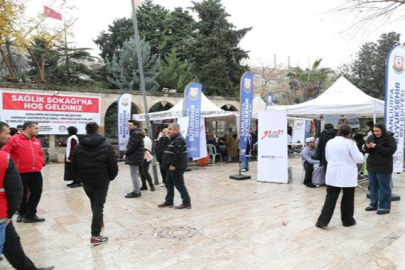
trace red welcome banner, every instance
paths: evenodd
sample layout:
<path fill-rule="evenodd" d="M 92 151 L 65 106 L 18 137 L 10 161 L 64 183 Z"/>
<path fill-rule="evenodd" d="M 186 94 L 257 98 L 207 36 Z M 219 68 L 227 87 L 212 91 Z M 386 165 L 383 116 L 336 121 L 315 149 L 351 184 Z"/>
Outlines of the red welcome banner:
<path fill-rule="evenodd" d="M 99 98 L 84 97 L 72 96 L 58 96 L 34 94 L 16 93 L 11 93 L 3 92 L 2 95 L 3 105 L 1 109 L 4 110 L 33 111 L 56 112 L 86 113 L 99 113 L 100 109 Z"/>

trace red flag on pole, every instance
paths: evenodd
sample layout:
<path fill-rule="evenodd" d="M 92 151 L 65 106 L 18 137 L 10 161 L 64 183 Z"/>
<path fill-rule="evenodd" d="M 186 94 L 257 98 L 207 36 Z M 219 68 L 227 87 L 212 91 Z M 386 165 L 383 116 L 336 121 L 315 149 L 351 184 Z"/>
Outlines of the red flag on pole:
<path fill-rule="evenodd" d="M 47 18 L 48 17 L 58 20 L 62 20 L 62 15 L 51 8 L 46 6 L 44 6 L 44 14 Z"/>

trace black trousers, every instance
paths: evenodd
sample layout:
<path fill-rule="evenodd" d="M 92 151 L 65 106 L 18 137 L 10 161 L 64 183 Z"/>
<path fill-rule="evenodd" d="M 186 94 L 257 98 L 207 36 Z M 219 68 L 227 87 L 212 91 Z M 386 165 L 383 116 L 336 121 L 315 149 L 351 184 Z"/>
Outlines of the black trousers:
<path fill-rule="evenodd" d="M 166 181 L 167 195 L 165 201 L 170 204 L 173 204 L 174 197 L 175 193 L 174 190 L 174 186 L 178 190 L 181 196 L 184 205 L 190 205 L 191 203 L 190 197 L 186 188 L 184 180 L 184 170 L 176 170 L 172 171 L 168 170 L 167 172 Z"/>
<path fill-rule="evenodd" d="M 6 226 L 6 240 L 4 244 L 3 251 L 4 256 L 13 267 L 18 270 L 35 270 L 37 269 L 34 264 L 25 254 L 20 241 L 20 238 L 14 226 L 12 221 Z"/>
<path fill-rule="evenodd" d="M 305 161 L 304 164 L 305 176 L 303 184 L 308 185 L 308 184 L 312 184 L 312 174 L 314 170 L 313 168 L 313 164 L 311 164 Z"/>
<path fill-rule="evenodd" d="M 87 185 L 83 183 L 83 187 L 86 194 L 90 200 L 92 212 L 93 214 L 91 227 L 91 231 L 92 237 L 96 237 L 100 236 L 102 225 L 103 227 L 103 211 L 106 200 L 107 195 L 110 181 L 98 186 Z"/>
<path fill-rule="evenodd" d="M 325 225 L 328 225 L 333 215 L 334 211 L 339 195 L 340 191 L 343 190 L 343 196 L 341 202 L 341 220 L 344 225 L 352 225 L 355 221 L 353 217 L 354 213 L 354 203 L 355 187 L 345 188 L 335 187 L 331 186 L 327 186 L 327 193 L 325 202 L 320 216 L 317 221 Z"/>
<path fill-rule="evenodd" d="M 167 170 L 163 169 L 161 169 L 163 168 L 159 166 L 160 168 L 160 170 L 162 178 L 162 182 L 165 184 L 166 182 Z M 162 164 L 162 159 L 158 159 L 159 165 Z"/>
<path fill-rule="evenodd" d="M 20 175 L 22 180 L 23 188 L 23 198 L 20 206 L 19 213 L 20 215 L 24 215 L 29 218 L 33 218 L 37 212 L 37 207 L 39 203 L 42 194 L 43 186 L 43 178 L 41 172 L 32 172 L 30 173 L 21 173 Z M 29 190 L 30 194 L 28 197 L 28 191 Z"/>
<path fill-rule="evenodd" d="M 142 187 L 146 187 L 146 181 L 148 182 L 150 187 L 152 187 L 154 186 L 152 180 L 152 178 L 149 172 L 149 167 L 151 162 L 147 162 L 145 159 L 144 161 L 140 167 L 139 166 L 141 176 L 142 186 Z"/>

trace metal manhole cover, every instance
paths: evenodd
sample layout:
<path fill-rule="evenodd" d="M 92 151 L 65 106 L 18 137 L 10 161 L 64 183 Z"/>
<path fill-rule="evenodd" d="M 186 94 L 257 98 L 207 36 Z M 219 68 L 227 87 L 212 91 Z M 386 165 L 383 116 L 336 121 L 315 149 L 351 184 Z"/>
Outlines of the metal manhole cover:
<path fill-rule="evenodd" d="M 154 230 L 153 235 L 154 236 L 158 238 L 164 239 L 183 240 L 191 238 L 197 235 L 201 235 L 203 231 L 195 227 L 187 226 L 172 226 L 170 227 L 162 227 Z"/>

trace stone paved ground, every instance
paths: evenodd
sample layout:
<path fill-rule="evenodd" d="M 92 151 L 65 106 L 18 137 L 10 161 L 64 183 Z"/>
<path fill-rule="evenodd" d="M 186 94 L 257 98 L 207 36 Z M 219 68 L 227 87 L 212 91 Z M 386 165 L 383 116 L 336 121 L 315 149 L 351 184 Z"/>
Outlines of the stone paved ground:
<path fill-rule="evenodd" d="M 290 160 L 294 178 L 293 184 L 282 184 L 260 183 L 256 181 L 256 162 L 252 163 L 251 180 L 241 182 L 228 179 L 237 169 L 237 164 L 218 164 L 204 168 L 197 167 L 186 173 L 186 184 L 191 194 L 193 210 L 158 209 L 157 204 L 163 202 L 166 190 L 159 186 L 155 192 L 146 191 L 140 199 L 125 199 L 123 195 L 132 190 L 128 167 L 120 163 L 120 176 L 111 184 L 105 210 L 106 235 L 110 237 L 110 242 L 94 248 L 89 244 L 91 214 L 88 201 L 82 189 L 69 189 L 61 179 L 63 174 L 63 164 L 50 164 L 44 169 L 45 187 L 38 214 L 46 218 L 46 222 L 41 224 L 17 224 L 16 226 L 28 256 L 40 266 L 54 265 L 56 270 L 68 270 L 163 269 L 167 270 L 214 269 L 355 269 L 405 269 L 405 208 L 403 202 L 393 202 L 391 215 L 381 216 L 363 210 L 368 204 L 364 190 L 356 189 L 356 212 L 357 226 L 349 228 L 342 227 L 339 217 L 340 211 L 338 207 L 328 229 L 322 230 L 314 226 L 325 196 L 325 188 L 309 189 L 300 184 L 302 170 L 298 157 Z M 403 175 L 395 175 L 395 190 L 397 194 L 404 195 L 405 180 Z M 12 269 L 4 260 L 0 265 L 0 269 Z M 181 203 L 177 193 L 176 203 Z M 184 237 L 190 234 L 196 234 L 191 237 Z"/>

